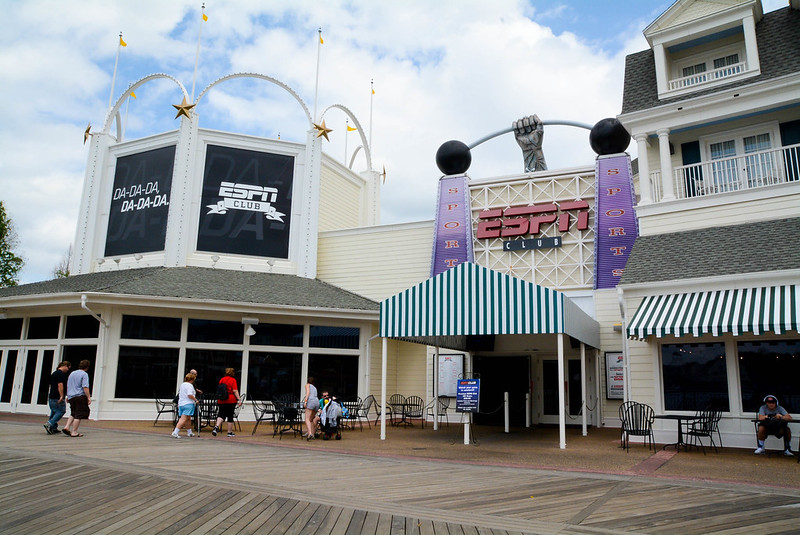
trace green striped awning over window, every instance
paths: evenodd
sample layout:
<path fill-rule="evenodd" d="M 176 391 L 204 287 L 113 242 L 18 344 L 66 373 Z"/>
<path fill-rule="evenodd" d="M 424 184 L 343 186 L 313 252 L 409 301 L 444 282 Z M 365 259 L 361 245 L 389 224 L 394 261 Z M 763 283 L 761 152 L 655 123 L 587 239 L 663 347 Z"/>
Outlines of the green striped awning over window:
<path fill-rule="evenodd" d="M 627 326 L 627 335 L 633 339 L 644 339 L 651 335 L 662 337 L 666 335 L 682 336 L 688 334 L 699 336 L 706 334 L 718 336 L 728 332 L 736 336 L 746 333 L 761 334 L 767 332 L 782 333 L 798 330 L 798 317 L 800 313 L 800 286 L 796 285 L 721 290 L 645 297 Z"/>
<path fill-rule="evenodd" d="M 583 312 L 562 293 L 470 263 L 462 263 L 453 268 L 384 300 L 380 309 L 380 333 L 382 337 L 399 338 L 439 346 L 443 338 L 462 339 L 467 336 L 494 335 L 570 333 L 570 325 L 577 322 L 575 337 L 592 345 L 599 334 L 590 333 L 593 329 L 599 333 L 596 322 Z"/>

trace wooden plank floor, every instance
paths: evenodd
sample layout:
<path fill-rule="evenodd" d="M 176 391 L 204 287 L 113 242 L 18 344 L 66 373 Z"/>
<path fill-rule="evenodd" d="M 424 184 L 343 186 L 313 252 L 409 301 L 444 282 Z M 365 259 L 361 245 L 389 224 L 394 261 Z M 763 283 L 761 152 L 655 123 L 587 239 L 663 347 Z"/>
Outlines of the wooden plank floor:
<path fill-rule="evenodd" d="M 96 534 L 189 533 L 415 534 L 638 533 L 797 533 L 800 525 L 800 490 L 747 485 L 706 483 L 636 476 L 563 472 L 332 453 L 214 439 L 173 439 L 168 436 L 90 429 L 82 439 L 45 435 L 39 425 L 8 423 L 0 436 L 0 533 Z"/>

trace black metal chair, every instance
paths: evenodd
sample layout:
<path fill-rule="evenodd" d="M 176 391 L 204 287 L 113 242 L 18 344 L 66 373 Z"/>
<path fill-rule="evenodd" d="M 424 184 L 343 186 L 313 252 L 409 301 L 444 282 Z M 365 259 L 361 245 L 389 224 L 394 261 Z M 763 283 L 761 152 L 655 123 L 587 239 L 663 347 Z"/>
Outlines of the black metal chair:
<path fill-rule="evenodd" d="M 425 412 L 425 404 L 423 399 L 419 396 L 408 396 L 406 400 L 404 408 L 404 424 L 413 425 L 410 419 L 420 419 L 422 426 L 424 430 L 426 417 Z"/>
<path fill-rule="evenodd" d="M 173 427 L 176 423 L 177 419 L 177 404 L 174 399 L 169 400 L 165 400 L 155 396 L 155 402 L 157 413 L 157 415 L 152 426 L 156 425 L 161 415 L 166 414 L 172 416 L 172 421 Z"/>
<path fill-rule="evenodd" d="M 717 448 L 714 442 L 713 435 L 715 431 L 715 422 L 718 422 L 721 417 L 721 412 L 712 410 L 697 411 L 695 418 L 687 423 L 686 428 L 683 433 L 685 437 L 689 437 L 693 446 L 699 445 L 705 456 L 705 447 L 702 442 L 701 438 L 708 438 L 715 452 L 717 452 Z"/>
<path fill-rule="evenodd" d="M 357 417 L 363 431 L 363 424 L 361 424 L 362 420 L 366 420 L 368 424 L 368 428 L 372 429 L 371 428 L 369 413 L 373 405 L 377 403 L 373 395 L 368 395 L 362 402 L 358 410 Z"/>
<path fill-rule="evenodd" d="M 640 436 L 644 437 L 649 449 L 654 448 L 654 440 L 653 425 L 655 414 L 653 408 L 648 405 L 636 402 L 629 402 L 624 404 L 620 409 L 620 414 L 622 422 L 622 438 L 625 449 L 629 452 L 629 440 L 631 436 Z"/>
<path fill-rule="evenodd" d="M 375 421 L 376 427 L 382 415 L 384 410 L 386 411 L 386 415 L 391 424 L 391 419 L 393 418 L 393 414 L 391 406 L 385 404 L 379 403 L 376 399 L 374 405 L 376 414 Z"/>
<path fill-rule="evenodd" d="M 198 434 L 203 427 L 212 427 L 216 424 L 218 409 L 218 404 L 216 398 L 212 396 L 207 397 L 203 395 L 198 396 L 198 402 L 195 417 L 195 424 Z"/>
<path fill-rule="evenodd" d="M 400 394 L 392 394 L 389 399 L 389 416 L 392 421 L 392 425 L 397 425 L 398 423 L 394 421 L 395 417 L 400 414 L 402 420 L 404 414 L 406 398 Z"/>
<path fill-rule="evenodd" d="M 233 416 L 234 420 L 234 424 L 237 430 L 241 432 L 241 425 L 239 421 L 239 415 L 244 404 L 246 400 L 246 393 L 241 392 L 240 395 L 240 400 L 236 405 L 234 409 L 234 414 Z"/>
<path fill-rule="evenodd" d="M 274 424 L 276 420 L 276 413 L 275 408 L 272 402 L 267 400 L 261 401 L 254 399 L 250 401 L 252 405 L 254 414 L 255 422 L 251 435 L 251 436 L 255 434 L 258 426 L 263 421 L 270 421 Z"/>
<path fill-rule="evenodd" d="M 295 435 L 302 434 L 302 425 L 304 421 L 304 411 L 300 405 L 299 398 L 293 394 L 285 394 L 278 397 L 273 401 L 277 416 L 274 427 L 273 436 L 278 435 L 282 440 L 282 435 L 287 432 L 291 432 Z"/>
<path fill-rule="evenodd" d="M 345 415 L 343 410 L 343 415 L 340 420 L 342 427 L 349 427 L 353 429 L 356 422 L 359 423 L 361 431 L 363 431 L 363 426 L 359 418 L 359 413 L 362 402 L 360 398 L 356 396 L 357 397 L 350 398 L 346 401 L 341 402 L 341 406 L 347 410 Z"/>
<path fill-rule="evenodd" d="M 427 416 L 438 419 L 439 424 L 443 416 L 448 427 L 449 426 L 448 411 L 450 404 L 450 397 L 446 396 L 439 396 L 437 399 L 432 401 L 426 408 L 426 412 Z"/>
<path fill-rule="evenodd" d="M 621 424 L 620 431 L 620 448 L 625 448 L 625 427 L 624 422 L 626 414 L 630 407 L 637 402 L 632 401 L 628 401 L 624 402 L 620 405 L 618 413 Z"/>

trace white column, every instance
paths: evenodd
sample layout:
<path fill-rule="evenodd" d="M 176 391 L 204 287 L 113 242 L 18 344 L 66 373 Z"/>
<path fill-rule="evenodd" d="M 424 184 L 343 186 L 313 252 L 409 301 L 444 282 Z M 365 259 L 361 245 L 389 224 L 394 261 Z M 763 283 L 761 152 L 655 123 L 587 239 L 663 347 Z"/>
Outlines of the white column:
<path fill-rule="evenodd" d="M 648 147 L 647 134 L 637 134 L 633 137 L 637 143 L 638 149 L 639 175 L 639 190 L 640 196 L 639 205 L 646 205 L 653 203 L 653 195 L 651 189 L 649 164 L 647 150 Z"/>
<path fill-rule="evenodd" d="M 657 132 L 659 140 L 659 149 L 661 173 L 662 193 L 662 200 L 666 201 L 675 200 L 673 172 L 669 144 L 669 129 L 661 129 Z"/>
<path fill-rule="evenodd" d="M 384 337 L 382 339 L 382 354 L 381 377 L 381 433 L 380 437 L 382 441 L 386 439 L 386 405 L 387 370 L 388 348 L 388 339 Z"/>
<path fill-rule="evenodd" d="M 581 367 L 581 385 L 582 411 L 582 436 L 587 436 L 587 396 L 586 379 L 587 381 L 586 372 L 586 360 L 585 345 L 582 341 L 580 345 L 581 355 L 581 359 L 580 363 Z"/>
<path fill-rule="evenodd" d="M 192 110 L 192 118 L 181 117 L 178 139 L 176 147 L 172 183 L 169 199 L 169 207 L 165 240 L 165 254 L 164 265 L 170 267 L 179 267 L 186 266 L 189 252 L 195 244 L 189 242 L 189 237 L 195 233 L 187 231 L 198 223 L 190 221 L 191 215 L 193 184 L 196 179 L 194 175 L 196 158 L 194 157 L 198 148 L 199 115 Z"/>
<path fill-rule="evenodd" d="M 565 426 L 566 421 L 565 400 L 565 394 L 564 390 L 565 380 L 564 334 L 557 334 L 558 358 L 558 387 L 559 419 L 559 431 L 560 449 L 566 449 Z"/>
<path fill-rule="evenodd" d="M 657 44 L 653 46 L 656 75 L 657 91 L 659 96 L 666 92 L 668 89 L 668 83 L 669 69 L 663 44 Z"/>
<path fill-rule="evenodd" d="M 433 397 L 432 406 L 434 407 L 433 412 L 434 417 L 433 420 L 433 429 L 438 431 L 438 398 L 439 392 L 438 388 L 439 368 L 439 346 L 436 346 L 433 357 L 434 358 L 433 377 Z"/>
<path fill-rule="evenodd" d="M 747 71 L 750 72 L 760 72 L 760 61 L 759 57 L 754 18 L 751 14 L 743 19 L 743 29 L 746 53 Z"/>

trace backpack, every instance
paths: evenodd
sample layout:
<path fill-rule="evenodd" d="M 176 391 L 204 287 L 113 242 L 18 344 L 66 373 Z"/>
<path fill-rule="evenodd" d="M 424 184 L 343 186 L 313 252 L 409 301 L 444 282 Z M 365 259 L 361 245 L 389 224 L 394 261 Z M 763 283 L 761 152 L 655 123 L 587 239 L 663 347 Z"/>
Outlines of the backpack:
<path fill-rule="evenodd" d="M 228 388 L 226 384 L 222 382 L 217 385 L 216 396 L 219 401 L 224 401 L 228 399 L 229 395 Z"/>

